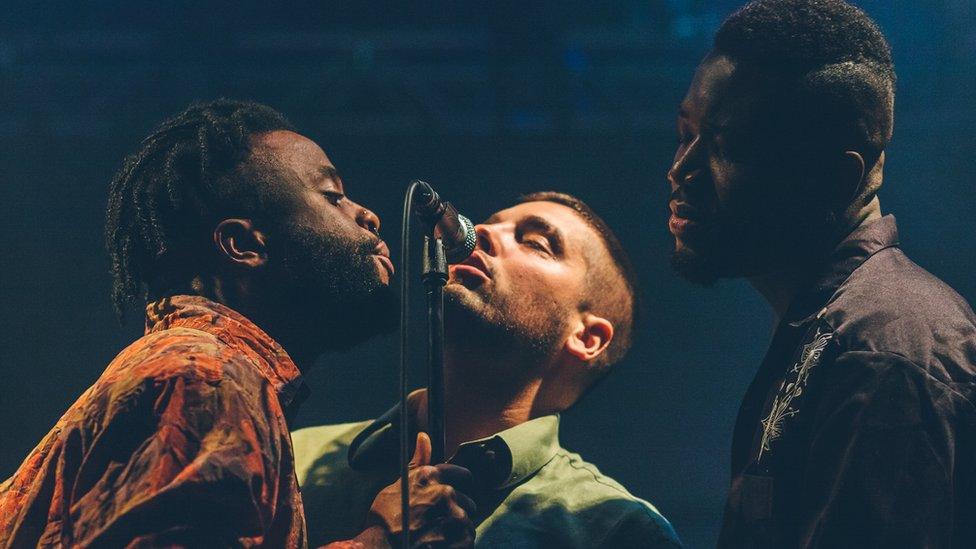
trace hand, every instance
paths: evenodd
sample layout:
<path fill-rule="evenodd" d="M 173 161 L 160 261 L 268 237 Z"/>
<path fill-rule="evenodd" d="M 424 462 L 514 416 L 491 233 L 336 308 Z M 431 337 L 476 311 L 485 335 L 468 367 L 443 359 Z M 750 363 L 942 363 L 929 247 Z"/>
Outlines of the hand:
<path fill-rule="evenodd" d="M 417 437 L 416 449 L 409 465 L 410 508 L 409 513 L 409 525 L 411 536 L 411 544 L 415 547 L 472 547 L 474 539 L 474 528 L 469 516 L 475 509 L 474 501 L 456 489 L 470 483 L 471 475 L 467 469 L 451 464 L 430 465 L 431 453 L 431 441 L 426 433 L 420 432 Z M 383 527 L 391 543 L 397 546 L 402 530 L 401 499 L 400 480 L 383 489 L 376 497 L 369 512 L 368 525 Z"/>

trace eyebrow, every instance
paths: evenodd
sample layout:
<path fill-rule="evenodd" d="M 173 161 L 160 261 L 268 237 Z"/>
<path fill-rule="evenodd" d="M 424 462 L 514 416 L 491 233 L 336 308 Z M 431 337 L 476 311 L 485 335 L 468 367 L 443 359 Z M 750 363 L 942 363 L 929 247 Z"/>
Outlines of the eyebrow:
<path fill-rule="evenodd" d="M 342 189 L 342 179 L 335 167 L 331 166 L 322 166 L 317 169 L 317 179 L 316 177 L 317 183 L 323 179 L 331 181 L 335 183 Z"/>
<path fill-rule="evenodd" d="M 565 245 L 565 238 L 561 230 L 542 217 L 535 215 L 530 215 L 521 219 L 516 225 L 517 233 L 523 233 L 531 231 L 543 234 L 550 242 L 553 249 L 553 253 L 557 255 L 562 255 Z"/>

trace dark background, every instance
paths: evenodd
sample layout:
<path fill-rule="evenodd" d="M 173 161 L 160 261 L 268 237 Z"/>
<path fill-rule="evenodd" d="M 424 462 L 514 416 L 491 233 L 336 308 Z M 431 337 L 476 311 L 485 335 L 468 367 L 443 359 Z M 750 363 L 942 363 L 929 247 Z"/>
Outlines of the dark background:
<path fill-rule="evenodd" d="M 632 253 L 647 294 L 646 320 L 632 353 L 610 379 L 564 417 L 562 441 L 661 509 L 692 548 L 714 544 L 726 489 L 730 432 L 740 399 L 762 354 L 774 324 L 768 308 L 744 282 L 732 281 L 704 290 L 685 283 L 669 272 L 665 174 L 674 148 L 674 112 L 697 64 L 721 21 L 739 1 L 646 0 L 608 3 L 503 1 L 295 3 L 273 9 L 254 2 L 217 4 L 154 2 L 6 5 L 0 18 L 0 339 L 0 478 L 12 474 L 24 456 L 121 348 L 141 333 L 139 321 L 118 327 L 108 297 L 110 281 L 101 232 L 107 183 L 123 158 L 155 124 L 193 101 L 224 96 L 253 99 L 275 106 L 324 147 L 343 174 L 350 194 L 383 217 L 385 235 L 397 256 L 401 195 L 409 179 L 424 178 L 477 220 L 507 205 L 521 192 L 552 188 L 577 194 L 605 216 Z M 872 0 L 859 3 L 875 17 L 892 43 L 899 77 L 895 137 L 889 149 L 883 208 L 898 215 L 905 250 L 973 302 L 976 294 L 972 211 L 976 114 L 976 38 L 972 0 Z M 348 353 L 329 357 L 309 376 L 315 392 L 298 419 L 301 425 L 361 419 L 380 413 L 395 400 L 396 336 L 386 336 Z"/>

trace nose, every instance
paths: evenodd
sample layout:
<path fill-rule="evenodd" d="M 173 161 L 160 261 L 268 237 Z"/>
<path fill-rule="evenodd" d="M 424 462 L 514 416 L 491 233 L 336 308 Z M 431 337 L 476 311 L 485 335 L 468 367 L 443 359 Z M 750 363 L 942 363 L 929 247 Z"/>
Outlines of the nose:
<path fill-rule="evenodd" d="M 477 239 L 476 244 L 476 248 L 491 256 L 498 254 L 499 246 L 498 236 L 490 225 L 480 224 L 475 226 L 475 230 Z"/>
<path fill-rule="evenodd" d="M 355 218 L 358 225 L 373 233 L 378 235 L 381 222 L 378 216 L 373 212 L 367 208 L 361 207 Z"/>
<path fill-rule="evenodd" d="M 681 186 L 688 185 L 694 182 L 702 172 L 702 168 L 700 163 L 699 152 L 701 148 L 700 143 L 700 136 L 695 136 L 690 143 L 683 147 L 680 147 L 676 155 L 673 163 L 667 174 L 667 178 L 673 190 Z"/>

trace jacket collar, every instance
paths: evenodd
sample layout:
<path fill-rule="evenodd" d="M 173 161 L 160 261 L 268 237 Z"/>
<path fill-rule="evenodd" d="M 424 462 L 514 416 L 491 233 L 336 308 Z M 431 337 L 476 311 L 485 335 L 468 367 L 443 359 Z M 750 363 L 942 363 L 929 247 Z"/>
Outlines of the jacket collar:
<path fill-rule="evenodd" d="M 823 306 L 828 302 L 843 282 L 849 278 L 852 273 L 873 255 L 887 248 L 899 246 L 899 238 L 894 215 L 886 215 L 878 219 L 861 225 L 840 242 L 829 255 L 822 268 L 809 285 L 794 298 L 783 318 L 784 322 L 796 327 L 807 323 L 819 315 Z"/>
<path fill-rule="evenodd" d="M 172 328 L 187 328 L 206 332 L 216 337 L 222 342 L 245 354 L 275 389 L 282 407 L 288 407 L 297 398 L 302 401 L 307 393 L 300 371 L 284 349 L 265 332 L 244 316 L 226 306 L 200 296 L 188 295 L 174 295 L 149 303 L 146 308 L 146 335 Z"/>

